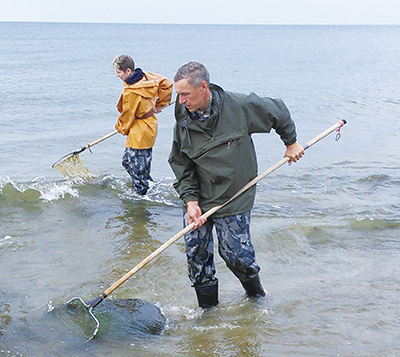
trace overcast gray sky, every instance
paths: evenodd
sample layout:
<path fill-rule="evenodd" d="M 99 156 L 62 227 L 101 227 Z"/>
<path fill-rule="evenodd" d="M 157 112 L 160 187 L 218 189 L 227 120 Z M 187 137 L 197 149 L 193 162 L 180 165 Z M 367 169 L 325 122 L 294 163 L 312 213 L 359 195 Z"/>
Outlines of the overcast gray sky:
<path fill-rule="evenodd" d="M 125 23 L 174 23 L 205 24 L 393 24 L 400 25 L 400 0 L 0 0 L 0 21 L 76 22 Z"/>

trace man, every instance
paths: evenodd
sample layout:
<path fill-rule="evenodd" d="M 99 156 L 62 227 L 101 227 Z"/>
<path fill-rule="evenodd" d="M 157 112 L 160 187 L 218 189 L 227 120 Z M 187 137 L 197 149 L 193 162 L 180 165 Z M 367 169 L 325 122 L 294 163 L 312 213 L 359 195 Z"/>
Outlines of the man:
<path fill-rule="evenodd" d="M 255 149 L 251 137 L 252 132 L 269 132 L 273 128 L 286 146 L 285 156 L 290 158 L 289 164 L 298 160 L 304 153 L 303 147 L 297 143 L 295 125 L 288 110 L 282 101 L 269 98 L 261 98 L 254 94 L 246 95 L 224 91 L 221 87 L 210 83 L 208 70 L 199 62 L 189 62 L 178 69 L 174 79 L 175 90 L 179 98 L 175 107 L 176 124 L 174 130 L 174 136 L 169 162 L 176 177 L 175 188 L 186 205 L 186 224 L 195 223 L 195 229 L 185 235 L 185 244 L 190 280 L 194 286 L 200 308 L 218 305 L 218 280 L 215 276 L 212 230 L 214 226 L 218 238 L 219 253 L 229 268 L 240 281 L 248 296 L 263 297 L 265 293 L 260 281 L 259 272 L 260 268 L 256 262 L 254 249 L 250 236 L 250 211 L 253 205 L 255 196 L 255 185 L 207 219 L 200 218 L 203 213 L 213 207 L 224 203 L 258 174 Z"/>
<path fill-rule="evenodd" d="M 150 175 L 152 155 L 152 148 L 155 142 L 157 134 L 157 119 L 155 115 L 161 111 L 162 107 L 168 104 L 171 98 L 173 83 L 165 77 L 136 68 L 132 58 L 126 55 L 122 55 L 115 58 L 113 62 L 113 66 L 116 71 L 116 76 L 123 81 L 124 89 L 117 104 L 117 108 L 120 113 L 115 126 L 116 130 L 127 137 L 125 145 L 125 151 L 122 160 L 122 164 L 131 177 L 132 186 L 139 195 L 145 195 L 149 188 L 149 182 L 153 180 Z"/>

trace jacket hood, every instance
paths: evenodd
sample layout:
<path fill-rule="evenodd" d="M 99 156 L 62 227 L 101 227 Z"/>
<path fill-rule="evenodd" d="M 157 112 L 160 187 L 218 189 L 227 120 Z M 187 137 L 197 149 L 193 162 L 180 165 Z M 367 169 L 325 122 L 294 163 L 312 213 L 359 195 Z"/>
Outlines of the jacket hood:
<path fill-rule="evenodd" d="M 157 97 L 158 90 L 160 78 L 149 72 L 145 71 L 144 70 L 142 79 L 132 84 L 130 84 L 123 82 L 124 87 L 124 91 L 133 93 L 147 99 L 151 99 L 152 98 Z"/>

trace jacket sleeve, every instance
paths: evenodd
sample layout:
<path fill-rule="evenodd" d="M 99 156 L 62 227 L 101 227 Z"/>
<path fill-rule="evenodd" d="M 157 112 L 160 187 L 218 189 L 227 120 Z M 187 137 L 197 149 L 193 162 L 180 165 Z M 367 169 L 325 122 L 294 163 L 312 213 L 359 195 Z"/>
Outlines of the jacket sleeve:
<path fill-rule="evenodd" d="M 170 101 L 172 96 L 173 84 L 168 78 L 164 77 L 163 76 L 159 83 L 158 90 L 158 97 L 156 102 L 156 106 L 166 106 Z"/>
<path fill-rule="evenodd" d="M 127 92 L 123 92 L 120 97 L 119 101 L 117 105 L 117 108 L 120 114 L 117 119 L 115 126 L 116 130 L 120 133 L 124 135 L 128 135 L 130 130 L 132 127 L 136 117 L 136 113 L 141 99 L 141 97 L 133 93 Z"/>
<path fill-rule="evenodd" d="M 282 100 L 264 97 L 262 98 L 253 93 L 246 97 L 246 99 L 243 107 L 246 113 L 247 122 L 250 134 L 251 133 L 269 132 L 273 128 L 286 146 L 293 144 L 296 140 L 296 130 L 294 121 L 292 120 L 288 109 Z"/>
<path fill-rule="evenodd" d="M 194 164 L 188 156 L 181 152 L 180 147 L 178 135 L 177 133 L 179 129 L 176 124 L 174 135 L 171 152 L 168 161 L 175 175 L 176 179 L 173 185 L 179 195 L 180 199 L 186 203 L 189 201 L 199 201 L 198 188 L 198 183 L 196 178 L 196 174 Z"/>

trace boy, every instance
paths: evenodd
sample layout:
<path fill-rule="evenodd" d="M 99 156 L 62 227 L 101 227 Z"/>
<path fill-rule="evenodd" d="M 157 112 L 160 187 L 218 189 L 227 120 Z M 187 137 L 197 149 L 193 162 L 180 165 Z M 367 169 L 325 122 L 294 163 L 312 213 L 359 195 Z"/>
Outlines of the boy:
<path fill-rule="evenodd" d="M 149 181 L 153 181 L 150 175 L 152 155 L 152 148 L 154 145 L 157 134 L 157 119 L 155 115 L 160 112 L 162 108 L 170 102 L 172 93 L 173 84 L 169 79 L 158 74 L 154 74 L 135 67 L 135 63 L 131 57 L 124 55 L 116 57 L 113 62 L 113 66 L 116 71 L 116 76 L 123 81 L 124 89 L 117 104 L 117 108 L 120 114 L 115 125 L 116 130 L 120 133 L 127 136 L 125 147 L 125 151 L 122 160 L 122 164 L 131 177 L 132 186 L 139 195 L 145 195 L 149 188 Z"/>

